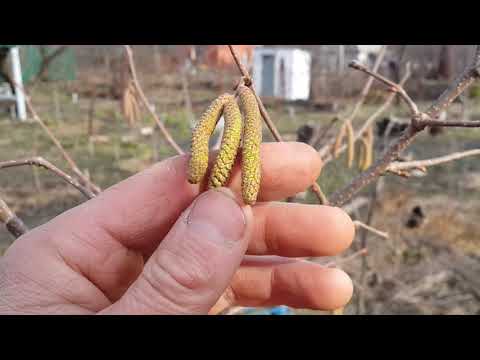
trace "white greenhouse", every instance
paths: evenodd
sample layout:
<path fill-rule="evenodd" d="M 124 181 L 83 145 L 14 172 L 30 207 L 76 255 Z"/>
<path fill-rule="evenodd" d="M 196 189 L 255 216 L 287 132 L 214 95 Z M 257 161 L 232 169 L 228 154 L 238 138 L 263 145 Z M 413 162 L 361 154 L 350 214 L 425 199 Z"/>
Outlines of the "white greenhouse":
<path fill-rule="evenodd" d="M 260 47 L 255 49 L 253 60 L 253 78 L 256 89 L 260 96 L 269 97 L 273 97 L 291 101 L 302 100 L 308 100 L 310 95 L 311 75 L 311 56 L 309 52 L 300 49 L 292 48 L 276 48 Z"/>

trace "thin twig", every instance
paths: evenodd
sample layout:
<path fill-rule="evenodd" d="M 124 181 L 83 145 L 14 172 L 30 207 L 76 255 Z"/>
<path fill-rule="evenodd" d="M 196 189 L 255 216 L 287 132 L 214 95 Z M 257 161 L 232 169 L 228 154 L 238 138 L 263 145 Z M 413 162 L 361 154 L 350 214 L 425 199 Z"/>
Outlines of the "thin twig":
<path fill-rule="evenodd" d="M 480 127 L 480 121 L 444 121 L 434 120 L 424 119 L 418 121 L 418 125 L 433 127 L 433 126 L 448 127 L 462 127 L 471 128 Z"/>
<path fill-rule="evenodd" d="M 34 157 L 29 159 L 19 160 L 15 160 L 0 162 L 0 169 L 3 169 L 21 166 L 36 166 L 41 167 L 50 171 L 61 178 L 66 182 L 74 187 L 82 193 L 86 197 L 89 199 L 95 198 L 96 194 L 86 187 L 82 185 L 76 180 L 71 176 L 67 174 L 46 160 L 41 157 Z"/>
<path fill-rule="evenodd" d="M 316 148 L 321 145 L 321 143 L 331 129 L 334 125 L 339 119 L 338 117 L 334 117 L 326 126 L 317 128 L 315 134 L 312 138 L 309 144 L 313 147 Z"/>
<path fill-rule="evenodd" d="M 480 149 L 475 149 L 466 151 L 454 153 L 444 156 L 430 159 L 414 161 L 404 162 L 395 162 L 389 165 L 388 171 L 392 172 L 396 172 L 411 169 L 419 169 L 442 164 L 456 160 L 471 156 L 480 155 Z"/>
<path fill-rule="evenodd" d="M 71 168 L 74 173 L 78 176 L 83 183 L 91 188 L 97 195 L 101 192 L 100 188 L 89 180 L 81 171 L 75 162 L 72 158 L 66 151 L 60 142 L 48 127 L 39 116 L 35 110 L 28 95 L 26 93 L 25 89 L 21 89 L 24 92 L 27 106 L 33 117 L 36 122 L 38 123 L 58 149 L 63 157 Z"/>
<path fill-rule="evenodd" d="M 384 103 L 363 123 L 359 130 L 355 132 L 354 140 L 355 142 L 362 138 L 374 121 L 386 111 L 391 105 L 397 94 L 395 92 L 391 92 L 386 98 Z M 408 62 L 406 66 L 406 71 L 404 75 L 399 84 L 399 85 L 403 86 L 411 76 L 411 70 L 410 65 Z M 324 151 L 322 157 L 322 149 L 320 152 L 322 159 L 323 163 L 326 164 L 334 159 L 330 151 L 326 152 Z M 338 151 L 339 154 L 342 154 L 347 149 L 347 145 L 343 144 Z M 325 149 L 328 150 L 328 147 Z"/>
<path fill-rule="evenodd" d="M 410 97 L 402 86 L 391 81 L 383 76 L 379 74 L 374 70 L 370 71 L 367 67 L 353 60 L 348 66 L 352 68 L 363 72 L 367 74 L 381 82 L 390 87 L 390 90 L 399 94 L 406 103 L 410 110 L 413 116 L 417 115 L 419 112 L 417 105 L 415 103 Z"/>
<path fill-rule="evenodd" d="M 389 238 L 389 234 L 387 233 L 374 228 L 366 224 L 359 221 L 354 221 L 354 225 L 358 227 L 362 228 L 379 236 L 383 238 L 387 239 Z"/>
<path fill-rule="evenodd" d="M 368 252 L 367 248 L 364 248 L 360 250 L 347 257 L 334 261 L 332 261 L 324 265 L 326 267 L 336 267 L 341 264 L 345 264 L 361 256 L 364 256 L 368 254 Z"/>
<path fill-rule="evenodd" d="M 343 124 L 350 122 L 353 124 L 353 122 L 366 100 L 372 86 L 374 80 L 372 77 L 368 77 L 360 94 L 360 96 L 351 113 L 343 119 Z M 381 49 L 373 66 L 373 71 L 378 71 L 386 53 L 387 47 L 385 44 Z M 324 146 L 319 150 L 320 155 L 323 159 L 327 154 L 331 154 L 331 148 L 336 140 L 332 139 L 331 141 Z"/>
<path fill-rule="evenodd" d="M 374 181 L 386 171 L 391 163 L 397 159 L 401 152 L 411 144 L 415 137 L 426 127 L 418 123 L 418 119 L 414 116 L 410 125 L 399 139 L 386 151 L 382 157 L 378 160 L 367 170 L 353 179 L 351 183 L 342 189 L 334 193 L 329 201 L 335 206 L 340 206 L 348 201 L 360 190 Z M 480 78 L 480 65 L 478 57 L 479 49 L 480 45 L 477 45 L 476 53 L 474 63 L 468 67 L 457 79 L 454 83 L 449 86 L 445 91 L 431 106 L 426 112 L 420 114 L 422 119 L 436 119 L 442 111 L 446 110 L 451 103 L 470 86 L 476 79 Z"/>
<path fill-rule="evenodd" d="M 18 238 L 24 234 L 28 232 L 28 227 L 24 224 L 22 220 L 16 216 L 16 215 L 0 197 L 0 222 L 4 223 L 8 231 L 16 238 Z"/>
<path fill-rule="evenodd" d="M 232 45 L 228 45 L 229 49 L 240 72 L 244 79 L 243 80 L 246 86 L 250 88 L 254 94 L 258 103 L 260 112 L 267 126 L 271 132 L 273 136 L 277 142 L 283 142 L 282 137 L 279 132 L 275 125 L 271 119 L 267 111 L 257 93 L 254 87 L 253 82 L 248 71 L 241 61 L 236 51 Z"/>
<path fill-rule="evenodd" d="M 172 136 L 168 130 L 155 112 L 153 106 L 149 102 L 139 82 L 136 70 L 132 51 L 130 45 L 124 45 L 130 70 L 135 88 L 144 106 L 156 122 L 162 134 L 171 147 L 180 155 L 186 154 L 177 143 Z"/>
<path fill-rule="evenodd" d="M 47 55 L 43 46 L 40 46 L 40 51 L 42 58 L 40 69 L 32 83 L 32 86 L 36 85 L 38 81 L 42 80 L 47 72 L 49 66 L 53 61 L 56 58 L 68 49 L 68 46 L 64 45 L 63 45 L 53 51 L 52 53 Z"/>
<path fill-rule="evenodd" d="M 261 114 L 263 119 L 273 136 L 278 143 L 283 141 L 282 137 L 279 132 L 275 125 L 271 119 L 260 98 L 256 92 L 254 87 L 253 82 L 248 71 L 245 67 L 241 62 L 239 57 L 236 51 L 232 45 L 228 45 L 231 53 L 243 78 L 242 80 L 245 85 L 251 89 L 256 98 L 259 108 Z M 316 195 L 320 203 L 326 205 L 330 203 L 327 198 L 321 189 L 319 185 L 315 182 L 311 187 L 312 192 Z"/>
<path fill-rule="evenodd" d="M 365 102 L 373 84 L 374 78 L 369 77 L 366 82 L 361 92 L 360 97 L 358 100 L 349 116 L 345 118 L 344 122 L 349 122 L 347 121 L 353 122 L 358 113 Z M 383 61 L 387 49 L 387 45 L 383 45 L 381 49 L 377 56 L 376 61 L 373 66 L 373 71 L 377 72 L 380 66 Z"/>

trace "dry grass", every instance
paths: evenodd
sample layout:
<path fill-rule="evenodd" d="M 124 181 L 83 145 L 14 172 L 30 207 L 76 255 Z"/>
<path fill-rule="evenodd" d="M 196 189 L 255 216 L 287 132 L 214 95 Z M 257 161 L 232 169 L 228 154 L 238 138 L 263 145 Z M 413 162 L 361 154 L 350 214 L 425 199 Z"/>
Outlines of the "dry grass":
<path fill-rule="evenodd" d="M 472 257 L 480 257 L 480 242 L 476 236 L 480 231 L 478 221 L 480 192 L 473 184 L 480 183 L 480 162 L 474 157 L 431 169 L 426 177 L 407 180 L 388 175 L 382 205 L 375 215 L 373 225 L 391 235 L 389 241 L 370 235 L 368 263 L 370 267 L 367 303 L 367 311 L 371 313 L 473 313 L 480 310 L 480 301 L 471 298 L 472 288 L 441 262 L 449 251 L 456 251 Z M 95 137 L 90 141 L 87 134 L 87 116 L 91 99 L 82 96 L 76 105 L 67 91 L 72 85 L 59 85 L 61 118 L 55 116 L 50 85 L 40 84 L 31 95 L 38 111 L 82 169 L 88 168 L 92 179 L 104 189 L 116 183 L 162 159 L 175 155 L 156 132 L 151 136 L 141 135 L 137 129 L 130 129 L 122 116 L 119 102 L 106 98 L 98 99 L 94 114 Z M 37 172 L 42 192 L 37 189 L 33 170 L 29 168 L 8 169 L 0 172 L 0 187 L 6 201 L 30 227 L 38 226 L 84 200 L 81 196 L 58 179 L 41 170 Z M 35 123 L 13 123 L 0 114 L 0 161 L 41 155 L 56 165 L 67 170 L 63 160 Z M 188 151 L 190 135 L 188 115 L 184 109 L 181 80 L 169 75 L 147 82 L 145 92 L 166 120 L 166 125 L 181 146 Z M 426 158 L 473 147 L 480 147 L 480 129 L 450 129 L 438 137 L 423 136 L 408 150 L 417 158 Z M 282 103 L 265 104 L 285 140 L 296 140 L 296 129 L 303 125 L 327 124 L 335 114 L 328 112 L 319 112 L 303 106 L 292 106 L 294 112 Z M 223 86 L 226 91 L 228 80 L 221 84 L 212 84 L 207 76 L 200 76 L 189 83 L 194 113 L 198 117 Z M 327 195 L 346 184 L 359 169 L 346 169 L 344 154 L 324 168 L 320 183 Z M 418 229 L 406 229 L 405 223 L 413 207 L 420 204 L 425 211 L 427 219 Z M 0 255 L 11 240 L 10 235 L 3 230 L 0 234 Z M 360 260 L 348 264 L 344 268 L 355 278 L 359 272 Z M 367 102 L 358 117 L 365 117 L 375 109 L 376 105 Z M 154 126 L 154 120 L 145 115 L 139 121 L 139 127 Z M 406 115 L 406 108 L 393 108 L 391 113 L 401 117 Z M 480 104 L 474 104 L 472 117 L 480 117 Z M 264 130 L 265 141 L 274 141 L 269 132 Z M 435 294 L 461 300 L 439 300 Z M 310 195 L 303 201 L 315 203 L 316 199 Z M 347 314 L 355 312 L 351 304 L 346 310 Z M 413 289 L 428 288 L 418 294 Z M 459 112 L 459 107 L 454 106 L 453 113 Z M 448 250 L 437 251 L 436 246 Z M 298 313 L 311 313 L 305 309 Z"/>

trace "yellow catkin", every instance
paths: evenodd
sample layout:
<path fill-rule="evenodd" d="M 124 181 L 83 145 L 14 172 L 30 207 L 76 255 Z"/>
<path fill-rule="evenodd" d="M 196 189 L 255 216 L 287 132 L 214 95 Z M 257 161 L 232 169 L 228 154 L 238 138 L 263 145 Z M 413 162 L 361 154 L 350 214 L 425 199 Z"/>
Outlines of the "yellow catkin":
<path fill-rule="evenodd" d="M 361 141 L 363 145 L 363 152 L 364 150 L 363 156 L 363 160 L 361 164 L 360 165 L 360 171 L 364 171 L 369 168 L 372 164 L 373 160 L 373 146 L 372 142 L 369 142 L 368 139 L 362 138 Z"/>
<path fill-rule="evenodd" d="M 334 158 L 337 158 L 339 154 L 340 148 L 347 131 L 345 124 L 340 128 L 340 129 L 335 141 L 333 149 L 333 154 Z"/>
<path fill-rule="evenodd" d="M 347 164 L 348 168 L 352 168 L 355 156 L 355 147 L 354 142 L 355 144 L 354 135 L 354 131 L 352 125 L 350 121 L 347 121 L 346 125 L 348 142 L 348 149 Z"/>
<path fill-rule="evenodd" d="M 232 95 L 227 100 L 224 106 L 223 114 L 225 123 L 224 133 L 222 139 L 221 146 L 210 176 L 209 187 L 211 188 L 222 187 L 227 183 L 237 155 L 240 144 L 242 133 L 242 115 L 235 99 Z"/>
<path fill-rule="evenodd" d="M 229 94 L 224 94 L 212 102 L 212 103 L 202 116 L 193 132 L 191 150 L 191 156 L 188 171 L 188 181 L 193 184 L 197 184 L 201 182 L 207 172 L 209 156 L 209 139 L 215 129 L 218 122 L 222 115 L 225 103 L 233 96 Z"/>
<path fill-rule="evenodd" d="M 246 204 L 252 205 L 256 203 L 261 181 L 261 170 L 260 147 L 262 140 L 262 126 L 260 110 L 254 94 L 247 86 L 240 86 L 238 91 L 241 109 L 244 117 L 244 130 L 242 154 L 242 191 L 243 199 Z"/>
<path fill-rule="evenodd" d="M 358 143 L 359 144 L 358 157 L 358 169 L 361 170 L 362 170 L 364 162 L 365 162 L 365 152 L 366 154 L 365 145 L 365 141 L 362 137 Z"/>
<path fill-rule="evenodd" d="M 365 137 L 367 147 L 366 148 L 365 160 L 364 169 L 365 170 L 373 164 L 374 148 L 374 133 L 373 126 L 370 126 L 367 131 Z"/>

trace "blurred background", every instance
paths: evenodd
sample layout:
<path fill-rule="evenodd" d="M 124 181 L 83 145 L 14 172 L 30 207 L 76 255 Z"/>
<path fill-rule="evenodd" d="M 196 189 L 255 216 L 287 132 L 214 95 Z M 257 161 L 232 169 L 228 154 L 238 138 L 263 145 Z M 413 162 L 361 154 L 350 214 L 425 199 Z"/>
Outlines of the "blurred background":
<path fill-rule="evenodd" d="M 339 261 L 339 265 L 352 276 L 355 282 L 355 296 L 344 314 L 480 314 L 480 163 L 478 157 L 470 157 L 431 168 L 408 179 L 390 175 L 383 177 L 380 182 L 362 191 L 349 211 L 352 217 L 390 234 L 388 239 L 358 229 L 354 246 Z M 69 167 L 38 123 L 32 119 L 25 106 L 25 101 L 15 84 L 23 84 L 38 114 L 81 168 L 93 181 L 104 189 L 176 153 L 164 141 L 151 115 L 144 109 L 133 114 L 125 114 L 125 89 L 129 74 L 123 47 L 118 45 L 0 45 L 0 161 L 41 156 L 69 173 Z M 376 61 L 382 45 L 234 45 L 252 75 L 256 88 L 271 116 L 285 140 L 309 142 L 317 129 L 325 129 L 325 139 L 314 145 L 319 150 L 328 137 L 334 136 L 340 124 L 331 119 L 348 115 L 357 101 L 367 79 L 366 75 L 348 68 L 349 61 L 357 60 L 371 68 Z M 231 91 L 240 77 L 227 45 L 134 45 L 132 48 L 140 82 L 155 111 L 181 147 L 188 152 L 192 128 L 211 101 L 224 92 Z M 406 90 L 422 109 L 427 108 L 445 89 L 473 58 L 474 45 L 389 45 L 378 72 L 396 82 L 400 81 L 409 62 L 412 73 L 405 85 Z M 84 201 L 82 195 L 58 178 L 39 168 L 23 167 L 0 170 L 0 196 L 31 229 Z M 424 159 L 480 147 L 480 129 L 450 129 L 426 132 L 403 154 L 407 159 Z M 347 169 L 343 155 L 326 165 L 318 182 L 327 196 L 348 183 L 360 171 L 355 168 Z M 450 120 L 461 119 L 480 120 L 480 84 L 475 84 L 443 115 Z M 376 138 L 381 139 L 387 123 L 401 124 L 408 120 L 408 109 L 398 100 L 379 116 L 374 129 Z M 360 124 L 383 105 L 388 94 L 384 85 L 375 82 L 356 118 Z M 4 229 L 0 229 L 0 255 L 12 242 L 14 238 Z M 308 192 L 295 197 L 296 202 L 317 203 L 316 198 Z M 307 310 L 290 310 L 297 314 L 323 314 Z M 361 251 L 364 246 L 368 249 L 368 255 L 348 257 Z M 271 134 L 264 128 L 264 141 L 273 141 Z M 339 259 L 312 259 L 321 263 Z M 218 141 L 219 131 L 211 142 Z"/>

